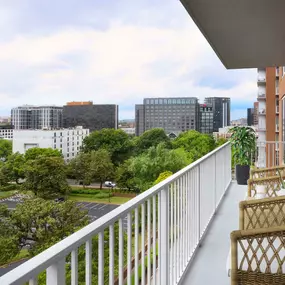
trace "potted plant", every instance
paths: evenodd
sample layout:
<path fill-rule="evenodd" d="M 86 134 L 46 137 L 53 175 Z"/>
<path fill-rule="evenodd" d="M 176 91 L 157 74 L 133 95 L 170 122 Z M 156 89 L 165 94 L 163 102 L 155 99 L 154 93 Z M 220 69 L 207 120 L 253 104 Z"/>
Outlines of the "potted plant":
<path fill-rule="evenodd" d="M 249 178 L 250 170 L 250 166 L 253 160 L 255 150 L 256 146 L 256 138 L 255 131 L 250 127 L 243 127 L 235 126 L 230 130 L 231 136 L 230 140 L 232 145 L 232 153 L 236 168 L 236 177 L 238 185 L 247 185 L 247 181 Z"/>
<path fill-rule="evenodd" d="M 285 195 L 285 181 L 284 181 L 280 171 L 279 169 L 277 170 L 280 180 L 280 190 L 278 192 L 278 196 L 282 196 Z"/>

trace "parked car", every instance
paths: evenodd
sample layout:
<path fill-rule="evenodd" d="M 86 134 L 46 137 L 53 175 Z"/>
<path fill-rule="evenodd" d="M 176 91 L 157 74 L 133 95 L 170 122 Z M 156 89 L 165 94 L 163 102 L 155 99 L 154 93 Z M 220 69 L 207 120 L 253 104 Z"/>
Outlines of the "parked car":
<path fill-rule="evenodd" d="M 58 197 L 60 198 L 56 198 L 55 201 L 56 202 L 64 202 L 65 200 L 65 198 L 63 197 Z"/>
<path fill-rule="evenodd" d="M 110 181 L 105 181 L 104 185 L 107 187 L 112 187 L 112 188 L 116 187 L 116 184 L 114 182 Z"/>

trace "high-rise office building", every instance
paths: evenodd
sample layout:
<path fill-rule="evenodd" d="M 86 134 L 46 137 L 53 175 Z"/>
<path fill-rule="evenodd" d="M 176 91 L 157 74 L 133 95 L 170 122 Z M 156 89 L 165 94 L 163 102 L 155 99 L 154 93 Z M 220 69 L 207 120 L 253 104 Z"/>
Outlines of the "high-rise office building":
<path fill-rule="evenodd" d="M 18 107 L 11 109 L 11 123 L 16 130 L 21 129 L 43 129 L 48 128 L 46 129 L 62 128 L 62 107 L 54 106 L 35 106 L 26 105 Z"/>
<path fill-rule="evenodd" d="M 213 109 L 212 105 L 206 104 L 200 104 L 199 119 L 199 131 L 202 133 L 208 134 L 212 134 L 213 132 Z"/>
<path fill-rule="evenodd" d="M 247 125 L 249 126 L 253 126 L 254 122 L 253 124 L 254 120 L 254 108 L 247 108 Z"/>
<path fill-rule="evenodd" d="M 91 102 L 70 102 L 66 104 L 68 105 L 63 106 L 63 126 L 66 128 L 70 128 L 78 126 L 83 126 L 83 128 L 89 129 L 91 132 L 96 130 L 100 130 L 104 128 L 111 128 L 118 129 L 118 105 L 112 104 L 99 105 L 95 105 Z"/>
<path fill-rule="evenodd" d="M 192 130 L 199 130 L 199 108 L 198 99 L 193 97 L 182 97 L 180 98 L 145 98 L 142 105 L 136 105 L 135 109 L 136 123 L 136 135 L 141 135 L 144 131 L 155 128 L 163 128 L 167 134 L 178 134 L 183 131 Z"/>
<path fill-rule="evenodd" d="M 231 108 L 230 102 L 230 98 L 220 97 L 209 97 L 205 98 L 204 103 L 207 104 L 212 105 L 213 109 L 213 130 L 214 132 L 218 132 L 220 127 L 221 128 L 226 127 L 226 126 L 230 126 L 230 106 Z"/>

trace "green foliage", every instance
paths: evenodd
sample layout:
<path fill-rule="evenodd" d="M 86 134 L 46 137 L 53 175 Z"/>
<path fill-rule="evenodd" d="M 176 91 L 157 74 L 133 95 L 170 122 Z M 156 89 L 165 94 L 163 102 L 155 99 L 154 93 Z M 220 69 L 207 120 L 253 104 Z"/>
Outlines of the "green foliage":
<path fill-rule="evenodd" d="M 12 141 L 11 141 L 4 139 L 0 138 L 0 160 L 5 161 L 7 160 L 8 156 L 12 154 Z"/>
<path fill-rule="evenodd" d="M 30 256 L 34 256 L 59 241 L 86 225 L 87 225 L 88 221 L 87 211 L 80 209 L 75 203 L 70 201 L 58 203 L 37 198 L 37 199 L 26 200 L 22 203 L 17 205 L 14 211 L 8 211 L 7 206 L 0 204 L 0 250 L 1 254 L 0 259 L 1 263 L 8 261 L 19 253 L 22 248 L 31 245 L 28 249 Z"/>
<path fill-rule="evenodd" d="M 165 133 L 164 129 L 160 128 L 155 128 L 145 132 L 140 136 L 137 138 L 136 142 L 136 146 L 137 152 L 141 153 L 142 152 L 149 149 L 151 147 L 156 147 L 156 146 L 161 143 L 165 143 L 164 144 L 166 148 L 171 148 L 170 138 Z"/>
<path fill-rule="evenodd" d="M 112 178 L 114 175 L 114 166 L 111 160 L 111 156 L 109 152 L 105 149 L 100 149 L 97 151 L 92 151 L 90 154 L 90 174 L 93 179 L 100 182 L 100 189 L 102 189 L 103 182 L 107 180 Z"/>
<path fill-rule="evenodd" d="M 90 166 L 91 158 L 89 153 L 80 153 L 73 159 L 72 159 L 68 165 L 67 169 L 68 173 L 75 177 L 77 181 L 77 182 L 82 181 L 84 187 L 89 184 L 91 183 L 90 168 Z"/>
<path fill-rule="evenodd" d="M 153 183 L 161 172 L 170 171 L 174 173 L 181 169 L 190 163 L 187 158 L 187 154 L 181 149 L 175 150 L 170 150 L 166 148 L 164 144 L 160 144 L 156 147 L 152 147 L 146 152 L 136 157 L 131 158 L 129 170 L 133 173 L 136 186 L 143 191 L 147 189 L 153 185 Z"/>
<path fill-rule="evenodd" d="M 128 191 L 129 191 L 133 190 L 136 186 L 136 182 L 134 174 L 131 170 L 130 166 L 131 164 L 131 160 L 127 160 L 121 165 L 117 168 L 116 175 L 116 182 L 118 187 L 122 189 L 128 189 Z"/>
<path fill-rule="evenodd" d="M 233 127 L 230 131 L 231 132 L 231 136 L 230 140 L 232 145 L 233 157 L 235 164 L 242 165 L 250 165 L 251 163 L 252 158 L 254 154 L 256 145 L 256 140 L 255 131 L 250 127 L 241 127 L 235 126 L 237 127 Z"/>
<path fill-rule="evenodd" d="M 46 148 L 40 148 L 34 147 L 36 148 L 31 148 L 26 151 L 25 154 L 25 159 L 26 161 L 30 160 L 34 160 L 41 156 L 48 157 L 63 157 L 61 153 L 58 149 Z"/>
<path fill-rule="evenodd" d="M 105 149 L 110 153 L 112 162 L 116 165 L 118 165 L 127 159 L 132 154 L 133 146 L 131 138 L 121 129 L 116 130 L 114 129 L 103 129 L 103 130 L 92 132 L 89 136 L 84 139 L 83 144 L 83 151 L 87 153 L 87 152 L 96 151 L 102 148 Z"/>
<path fill-rule="evenodd" d="M 172 175 L 174 174 L 170 171 L 166 171 L 161 173 L 160 174 L 157 179 L 156 179 L 154 183 L 155 185 L 161 182 Z"/>
<path fill-rule="evenodd" d="M 74 190 L 74 188 L 71 190 L 71 194 L 96 194 L 100 193 L 100 190 L 94 189 L 89 189 L 75 188 Z"/>
<path fill-rule="evenodd" d="M 227 142 L 228 142 L 228 139 L 224 138 L 218 138 L 216 142 L 216 147 L 220 147 L 221 146 Z"/>
<path fill-rule="evenodd" d="M 25 178 L 24 173 L 25 160 L 24 155 L 21 154 L 17 152 L 17 153 L 12 154 L 9 156 L 8 157 L 7 161 L 5 162 L 4 169 L 5 172 L 9 178 L 10 181 L 14 181 L 18 184 L 19 184 L 19 180 Z"/>
<path fill-rule="evenodd" d="M 31 191 L 38 197 L 49 199 L 61 196 L 65 196 L 69 192 L 70 188 L 67 182 L 65 169 L 65 165 L 64 160 L 60 157 L 51 157 L 39 156 L 37 159 L 26 162 L 25 169 L 25 176 L 26 180 L 23 184 L 23 189 Z"/>
<path fill-rule="evenodd" d="M 0 191 L 4 191 L 3 192 L 7 191 L 18 190 L 20 189 L 20 185 L 14 184 L 7 184 L 0 186 Z"/>
<path fill-rule="evenodd" d="M 174 148 L 181 148 L 188 152 L 188 157 L 193 161 L 194 161 L 200 158 L 215 149 L 215 141 L 212 135 L 202 134 L 196 131 L 192 130 L 190 131 L 181 133 L 176 139 L 174 139 L 172 143 Z"/>

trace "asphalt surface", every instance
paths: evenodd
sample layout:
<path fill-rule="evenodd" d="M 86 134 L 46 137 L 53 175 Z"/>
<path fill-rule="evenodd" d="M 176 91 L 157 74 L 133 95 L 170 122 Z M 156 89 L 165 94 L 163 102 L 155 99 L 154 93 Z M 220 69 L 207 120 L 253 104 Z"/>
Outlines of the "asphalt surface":
<path fill-rule="evenodd" d="M 96 203 L 82 202 L 78 202 L 77 205 L 83 208 L 88 210 L 88 215 L 90 219 L 90 222 L 93 222 L 118 207 L 118 205 L 106 204 Z M 1 276 L 25 262 L 25 260 L 17 262 L 16 262 L 4 268 L 0 268 L 0 276 Z M 0 200 L 0 203 L 5 203 L 8 207 L 9 209 L 13 210 L 16 206 L 17 204 L 21 202 L 19 198 L 19 200 L 3 199 L 4 200 Z M 127 217 L 125 217 L 123 221 L 124 228 L 126 231 L 127 227 Z"/>

